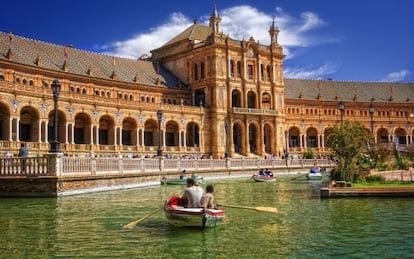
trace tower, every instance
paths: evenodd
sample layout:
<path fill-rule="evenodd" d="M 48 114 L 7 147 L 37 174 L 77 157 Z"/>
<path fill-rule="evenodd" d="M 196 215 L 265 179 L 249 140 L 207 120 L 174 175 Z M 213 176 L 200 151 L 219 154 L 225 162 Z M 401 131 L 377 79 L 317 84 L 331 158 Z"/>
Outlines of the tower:
<path fill-rule="evenodd" d="M 273 16 L 273 21 L 271 26 L 269 30 L 270 38 L 270 44 L 273 45 L 278 45 L 278 41 L 277 39 L 279 31 L 278 27 L 276 26 L 275 25 L 275 19 Z"/>
<path fill-rule="evenodd" d="M 221 19 L 218 14 L 218 12 L 216 6 L 217 5 L 214 5 L 213 12 L 210 17 L 210 21 L 209 26 L 211 29 L 213 34 L 218 34 L 219 32 L 219 26 Z"/>

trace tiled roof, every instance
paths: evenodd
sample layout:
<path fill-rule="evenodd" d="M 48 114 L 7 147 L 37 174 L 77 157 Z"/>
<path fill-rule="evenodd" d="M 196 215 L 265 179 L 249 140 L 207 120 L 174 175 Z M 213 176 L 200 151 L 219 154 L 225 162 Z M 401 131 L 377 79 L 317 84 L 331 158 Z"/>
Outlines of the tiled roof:
<path fill-rule="evenodd" d="M 194 40 L 205 41 L 210 34 L 211 36 L 211 29 L 209 26 L 201 25 L 196 22 L 193 23 L 195 24 L 193 24 L 185 30 L 169 41 L 165 44 L 163 45 L 166 46 L 184 40 Z"/>
<path fill-rule="evenodd" d="M 176 88 L 179 81 L 173 74 L 150 61 L 146 60 L 136 60 L 100 54 L 77 49 L 76 48 L 53 44 L 13 35 L 10 42 L 9 33 L 0 32 L 0 60 L 7 60 L 7 54 L 10 48 L 13 55 L 13 62 L 30 66 L 37 67 L 36 60 L 40 59 L 41 64 L 38 67 L 63 72 L 63 67 L 66 61 L 67 67 L 67 73 L 88 76 L 88 70 L 91 70 L 91 77 L 112 80 L 111 75 L 116 74 L 114 80 L 129 83 L 135 83 L 134 79 L 137 77 L 139 84 L 151 86 L 157 86 L 158 78 L 165 85 L 170 88 Z"/>
<path fill-rule="evenodd" d="M 357 82 L 345 81 L 323 80 L 285 79 L 285 95 L 286 99 L 300 99 L 301 95 L 303 100 L 318 100 L 318 95 L 320 100 L 331 101 L 340 100 L 347 101 L 370 102 L 373 97 L 375 102 L 392 102 L 401 103 L 414 102 L 414 83 L 403 83 L 381 82 Z"/>

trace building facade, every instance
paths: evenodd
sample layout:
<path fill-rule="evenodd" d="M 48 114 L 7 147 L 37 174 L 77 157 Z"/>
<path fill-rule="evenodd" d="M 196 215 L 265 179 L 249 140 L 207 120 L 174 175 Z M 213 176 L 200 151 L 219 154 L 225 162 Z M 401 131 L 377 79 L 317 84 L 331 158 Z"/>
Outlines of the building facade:
<path fill-rule="evenodd" d="M 411 144 L 413 140 L 413 117 L 414 83 L 356 82 L 342 82 L 330 80 L 312 80 L 284 79 L 283 74 L 283 49 L 278 43 L 278 29 L 273 22 L 269 29 L 270 45 L 263 45 L 251 38 L 247 40 L 235 40 L 221 32 L 218 12 L 214 8 L 208 27 L 197 22 L 159 48 L 152 50 L 152 56 L 133 60 L 84 51 L 68 46 L 61 46 L 0 32 L 0 150 L 16 154 L 21 142 L 27 143 L 31 154 L 41 154 L 49 152 L 51 143 L 54 139 L 54 104 L 51 84 L 57 78 L 61 87 L 58 103 L 57 139 L 63 152 L 67 155 L 117 155 L 145 157 L 160 154 L 175 157 L 193 157 L 282 156 L 286 153 L 301 155 L 305 150 L 312 149 L 315 153 L 325 155 L 330 151 L 325 142 L 331 127 L 346 120 L 362 122 L 374 135 L 377 143 L 397 143 L 401 145 Z"/>

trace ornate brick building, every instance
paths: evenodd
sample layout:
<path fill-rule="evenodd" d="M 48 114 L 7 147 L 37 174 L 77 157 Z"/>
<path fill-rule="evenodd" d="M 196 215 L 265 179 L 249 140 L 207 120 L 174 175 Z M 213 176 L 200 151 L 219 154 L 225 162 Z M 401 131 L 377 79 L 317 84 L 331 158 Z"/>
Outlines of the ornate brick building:
<path fill-rule="evenodd" d="M 269 28 L 270 45 L 263 45 L 251 38 L 247 40 L 235 40 L 220 32 L 220 17 L 214 8 L 208 27 L 196 22 L 158 49 L 153 50 L 150 58 L 145 57 L 135 60 L 109 56 L 25 38 L 0 32 L 0 150 L 16 153 L 21 142 L 27 143 L 32 154 L 48 152 L 54 136 L 54 109 L 51 83 L 57 78 L 62 85 L 58 103 L 58 140 L 61 144 L 61 150 L 68 155 L 86 155 L 90 153 L 105 155 L 121 154 L 131 156 L 153 156 L 160 150 L 167 156 L 207 156 L 218 157 L 281 155 L 287 150 L 291 154 L 300 154 L 311 147 L 316 153 L 325 154 L 328 150 L 325 143 L 330 127 L 344 120 L 361 121 L 376 137 L 376 142 L 390 142 L 397 141 L 401 144 L 411 144 L 413 139 L 413 115 L 414 83 L 393 83 L 349 82 L 289 79 L 283 77 L 283 49 L 278 43 L 278 30 L 274 23 Z"/>

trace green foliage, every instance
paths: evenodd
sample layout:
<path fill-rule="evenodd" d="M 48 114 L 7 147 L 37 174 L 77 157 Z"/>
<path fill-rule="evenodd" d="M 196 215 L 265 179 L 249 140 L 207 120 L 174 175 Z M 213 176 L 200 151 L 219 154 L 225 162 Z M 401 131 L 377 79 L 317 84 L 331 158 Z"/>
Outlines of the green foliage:
<path fill-rule="evenodd" d="M 379 163 L 384 163 L 388 160 L 390 159 L 391 153 L 392 153 L 390 149 L 388 148 L 383 144 L 378 144 L 380 145 L 376 145 L 375 148 L 370 149 L 368 152 L 368 153 L 373 160 L 374 164 L 373 168 L 374 167 L 376 167 L 376 164 Z"/>
<path fill-rule="evenodd" d="M 414 161 L 414 144 L 409 144 L 411 145 L 408 145 L 406 149 L 406 153 L 405 153 L 408 159 L 411 159 L 409 160 Z"/>
<path fill-rule="evenodd" d="M 315 154 L 313 150 L 309 148 L 304 152 L 303 157 L 306 159 L 313 159 L 315 158 Z"/>
<path fill-rule="evenodd" d="M 384 176 L 383 176 L 379 174 L 370 174 L 372 175 L 368 175 L 365 179 L 366 182 L 371 183 L 375 182 L 384 183 L 385 181 L 385 180 Z"/>
<path fill-rule="evenodd" d="M 411 163 L 407 158 L 401 155 L 397 155 L 397 165 L 396 163 L 397 169 L 403 170 L 407 170 L 409 167 Z"/>
<path fill-rule="evenodd" d="M 357 163 L 360 169 L 364 171 L 366 171 L 370 169 L 374 168 L 374 159 L 371 158 L 369 154 L 367 154 L 363 153 L 365 154 L 360 154 L 359 158 Z"/>
<path fill-rule="evenodd" d="M 376 165 L 375 169 L 378 171 L 387 171 L 392 169 L 392 167 L 388 164 L 385 162 L 378 162 Z"/>
<path fill-rule="evenodd" d="M 337 125 L 331 129 L 329 136 L 327 141 L 329 146 L 330 146 L 334 156 L 338 158 L 337 167 L 337 171 L 341 173 L 340 180 L 350 181 L 354 181 L 354 175 L 357 169 L 357 162 L 360 154 L 366 152 L 366 145 L 371 139 L 371 134 L 365 129 L 363 125 L 357 122 L 349 122 L 347 121 L 341 125 Z"/>

